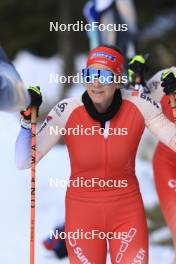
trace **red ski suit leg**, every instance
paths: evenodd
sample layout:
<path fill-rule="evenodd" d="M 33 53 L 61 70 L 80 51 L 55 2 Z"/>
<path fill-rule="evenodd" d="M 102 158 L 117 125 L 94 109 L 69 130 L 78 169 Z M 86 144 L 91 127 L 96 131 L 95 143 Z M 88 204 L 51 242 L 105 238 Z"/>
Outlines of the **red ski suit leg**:
<path fill-rule="evenodd" d="M 172 236 L 175 248 L 176 248 L 176 153 L 167 149 L 167 148 L 159 144 L 156 149 L 154 154 L 153 161 L 154 176 L 155 182 L 156 187 L 160 202 L 160 204 L 163 214 L 170 229 L 172 233 Z"/>
<path fill-rule="evenodd" d="M 148 234 L 144 209 L 141 197 L 139 193 L 135 191 L 127 194 L 123 194 L 123 198 L 118 196 L 116 191 L 112 191 L 90 192 L 79 195 L 79 198 L 68 194 L 66 200 L 66 233 L 81 230 L 85 233 L 95 230 L 97 234 L 102 231 L 105 235 L 109 232 L 117 234 L 114 238 L 109 237 L 109 241 L 111 260 L 112 264 L 120 263 L 123 264 L 133 264 L 135 263 L 148 264 Z M 106 264 L 107 244 L 108 239 L 102 239 L 97 236 L 91 239 L 82 238 L 76 239 L 71 238 L 66 240 L 67 247 L 70 263 L 73 264 L 83 263 L 90 264 Z"/>

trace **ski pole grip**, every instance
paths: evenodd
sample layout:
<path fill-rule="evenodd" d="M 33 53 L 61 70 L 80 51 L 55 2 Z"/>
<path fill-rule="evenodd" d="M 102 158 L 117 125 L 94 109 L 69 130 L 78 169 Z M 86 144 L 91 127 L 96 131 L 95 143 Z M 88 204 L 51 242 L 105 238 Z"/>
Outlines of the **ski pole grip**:
<path fill-rule="evenodd" d="M 37 116 L 37 108 L 38 107 L 34 106 L 32 108 L 31 118 L 31 122 L 32 124 L 36 124 Z"/>

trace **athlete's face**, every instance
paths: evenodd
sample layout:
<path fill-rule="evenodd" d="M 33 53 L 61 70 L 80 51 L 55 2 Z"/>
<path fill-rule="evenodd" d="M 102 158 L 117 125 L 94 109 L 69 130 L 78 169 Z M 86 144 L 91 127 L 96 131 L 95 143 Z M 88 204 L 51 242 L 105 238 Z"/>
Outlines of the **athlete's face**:
<path fill-rule="evenodd" d="M 85 83 L 85 86 L 90 97 L 92 101 L 95 105 L 96 106 L 98 105 L 106 110 L 112 102 L 115 91 L 119 88 L 117 84 L 113 82 L 107 85 L 103 85 L 97 80 L 99 79 L 95 79 L 94 82 L 89 84 Z M 103 69 L 110 70 L 112 70 L 107 67 L 103 65 L 98 64 L 95 64 L 91 65 L 91 68 L 100 69 L 100 70 Z"/>

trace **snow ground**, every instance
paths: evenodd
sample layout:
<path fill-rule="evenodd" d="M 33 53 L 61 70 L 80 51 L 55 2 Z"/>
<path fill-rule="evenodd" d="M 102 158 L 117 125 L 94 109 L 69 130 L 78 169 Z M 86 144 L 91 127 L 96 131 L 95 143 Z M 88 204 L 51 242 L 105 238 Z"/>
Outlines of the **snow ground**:
<path fill-rule="evenodd" d="M 16 169 L 14 161 L 14 150 L 15 142 L 19 129 L 18 116 L 0 112 L 0 122 L 1 126 L 0 133 L 0 146 L 1 168 L 0 176 L 1 186 L 0 198 L 1 204 L 0 232 L 1 236 L 0 245 L 0 263 L 7 264 L 29 264 L 29 239 L 30 187 L 30 170 L 20 171 Z M 38 166 L 37 175 L 37 190 L 36 241 L 36 264 L 50 264 L 61 263 L 65 264 L 69 263 L 68 259 L 59 261 L 51 254 L 45 251 L 40 242 L 47 236 L 49 232 L 55 225 L 64 221 L 64 200 L 65 188 L 55 188 L 50 186 L 50 180 L 52 176 L 54 178 L 65 179 L 69 177 L 69 163 L 67 149 L 63 146 L 58 146 L 53 148 L 47 156 L 42 160 Z M 158 202 L 153 183 L 152 176 L 152 171 L 150 163 L 142 160 L 138 158 L 136 171 L 138 176 L 144 201 L 146 207 L 151 207 Z M 166 246 L 155 246 L 150 243 L 150 264 L 171 264 L 173 256 L 173 252 L 171 248 Z M 28 66 L 26 54 L 23 54 L 23 60 Z M 34 58 L 33 63 L 36 63 L 37 58 Z M 23 78 L 26 73 L 24 69 Z M 23 67 L 19 65 L 21 68 L 21 72 Z M 108 259 L 107 263 L 111 263 Z M 35 84 L 35 79 L 32 83 Z M 42 79 L 43 73 L 40 78 Z M 27 74 L 30 74 L 28 70 Z M 43 60 L 41 63 L 44 64 Z"/>

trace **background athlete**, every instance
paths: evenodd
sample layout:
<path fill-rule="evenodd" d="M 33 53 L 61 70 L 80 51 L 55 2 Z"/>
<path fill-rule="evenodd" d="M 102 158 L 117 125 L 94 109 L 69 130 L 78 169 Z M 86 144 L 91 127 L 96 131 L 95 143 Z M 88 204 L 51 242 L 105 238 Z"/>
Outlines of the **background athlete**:
<path fill-rule="evenodd" d="M 176 154 L 166 146 L 159 142 L 156 148 L 153 159 L 153 166 L 155 183 L 157 191 L 159 198 L 161 208 L 166 221 L 171 231 L 172 235 L 173 242 L 175 249 L 176 253 L 176 172 Z M 149 82 L 149 87 L 154 95 L 160 100 L 162 107 L 163 112 L 173 123 L 174 121 L 172 109 L 170 103 L 170 96 L 168 95 L 175 93 L 176 89 L 176 67 L 172 67 L 171 69 L 166 70 L 166 69 L 161 72 L 157 73 Z M 162 83 L 159 79 L 159 76 L 162 72 Z M 176 257 L 173 263 L 176 264 Z M 165 93 L 162 92 L 163 88 Z"/>
<path fill-rule="evenodd" d="M 96 47 L 99 45 L 112 45 L 120 47 L 124 54 L 126 58 L 130 58 L 136 54 L 138 29 L 137 26 L 137 15 L 135 7 L 133 0 L 90 0 L 86 2 L 84 7 L 83 12 L 88 23 L 92 23 L 96 22 L 102 24 L 106 26 L 110 24 L 117 26 L 116 30 L 99 30 L 96 27 L 94 30 L 87 32 L 89 39 L 91 49 Z M 117 27 L 121 27 L 122 26 L 121 30 Z"/>
<path fill-rule="evenodd" d="M 154 177 L 156 188 L 159 198 L 161 208 L 167 224 L 171 230 L 173 242 L 176 252 L 176 172 L 176 155 L 174 151 L 173 151 L 161 142 L 159 142 L 155 150 L 153 158 L 153 165 Z M 169 69 L 165 69 L 158 72 L 145 84 L 143 78 L 142 79 L 144 86 L 147 85 L 148 91 L 152 98 L 160 102 L 162 107 L 163 112 L 171 122 L 174 122 L 174 118 L 173 113 L 170 102 L 170 94 L 175 94 L 176 90 L 176 67 L 172 67 Z M 129 81 L 133 82 L 135 73 L 137 73 L 141 76 L 143 76 L 146 66 L 145 60 L 142 55 L 137 55 L 130 61 L 131 80 Z M 176 264 L 176 258 L 173 263 Z"/>
<path fill-rule="evenodd" d="M 25 88 L 23 83 L 13 64 L 10 61 L 4 51 L 2 47 L 0 45 L 0 111 L 18 111 L 23 109 L 29 105 L 30 101 L 30 95 Z"/>

